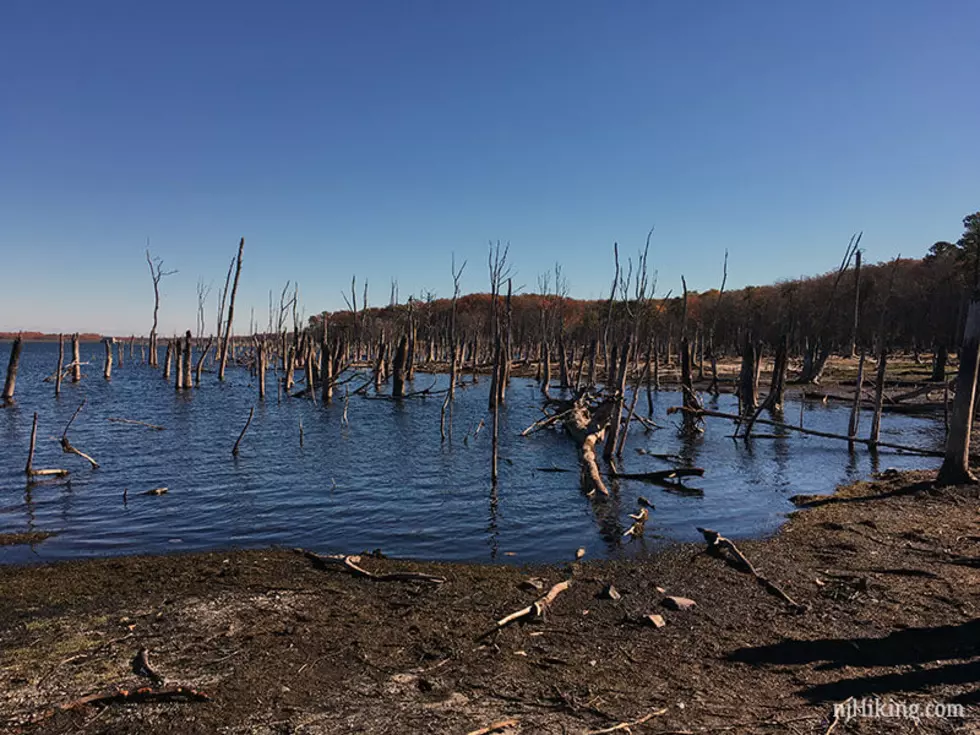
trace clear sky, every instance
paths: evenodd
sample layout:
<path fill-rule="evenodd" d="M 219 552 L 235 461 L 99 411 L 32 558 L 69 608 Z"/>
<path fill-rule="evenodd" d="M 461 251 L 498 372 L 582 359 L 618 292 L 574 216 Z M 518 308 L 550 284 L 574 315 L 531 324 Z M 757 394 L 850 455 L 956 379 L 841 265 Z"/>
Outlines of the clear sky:
<path fill-rule="evenodd" d="M 851 233 L 863 229 L 867 261 L 923 254 L 934 241 L 959 237 L 961 217 L 980 208 L 980 1 L 678 2 L 379 0 L 372 2 L 134 2 L 5 0 L 0 12 L 0 329 L 91 330 L 114 334 L 149 331 L 153 294 L 144 257 L 145 243 L 177 274 L 163 281 L 162 332 L 195 327 L 197 279 L 215 283 L 208 315 L 240 236 L 247 237 L 237 325 L 245 330 L 252 306 L 264 326 L 270 290 L 298 280 L 306 313 L 341 308 L 352 275 L 369 279 L 373 303 L 388 303 L 390 278 L 398 278 L 401 299 L 425 289 L 451 294 L 450 256 L 468 260 L 463 290 L 487 290 L 486 242 L 509 241 L 518 284 L 535 289 L 538 274 L 562 262 L 574 296 L 600 298 L 612 276 L 612 242 L 633 253 L 655 225 L 651 261 L 659 271 L 661 295 L 684 275 L 693 289 L 717 286 L 724 249 L 730 250 L 730 287 L 827 271 L 836 266 Z"/>

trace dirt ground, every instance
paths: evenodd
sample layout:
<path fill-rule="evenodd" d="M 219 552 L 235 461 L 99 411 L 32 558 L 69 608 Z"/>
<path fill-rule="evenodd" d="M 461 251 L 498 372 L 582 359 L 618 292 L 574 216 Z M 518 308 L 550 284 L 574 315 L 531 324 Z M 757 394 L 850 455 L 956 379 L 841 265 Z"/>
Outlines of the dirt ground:
<path fill-rule="evenodd" d="M 887 472 L 875 480 L 850 486 L 797 512 L 774 538 L 737 544 L 756 568 L 808 609 L 798 614 L 740 570 L 705 551 L 705 544 L 676 545 L 645 561 L 571 561 L 567 564 L 533 567 L 436 564 L 361 557 L 361 566 L 376 573 L 413 569 L 446 577 L 441 585 L 359 578 L 339 564 L 320 568 L 300 552 L 276 549 L 70 562 L 30 567 L 0 566 L 0 730 L 14 733 L 471 733 L 505 721 L 494 733 L 817 733 L 938 732 L 980 733 L 980 497 L 976 488 L 933 489 L 926 474 Z M 854 697 L 917 704 L 940 702 L 964 705 L 966 719 L 833 719 L 833 704 Z M 207 694 L 209 702 L 147 702 L 65 707 L 82 697 L 150 686 L 169 690 L 180 685 Z M 500 618 L 532 603 L 542 592 L 520 587 L 529 577 L 541 577 L 545 589 L 568 578 L 572 586 L 556 598 L 545 619 L 511 626 L 479 640 Z M 134 673 L 133 659 L 142 647 L 164 684 Z M 665 595 L 690 597 L 697 605 L 685 611 L 664 607 Z M 661 629 L 643 619 L 652 612 L 664 618 Z M 610 600 L 602 594 L 611 583 L 622 597 Z"/>

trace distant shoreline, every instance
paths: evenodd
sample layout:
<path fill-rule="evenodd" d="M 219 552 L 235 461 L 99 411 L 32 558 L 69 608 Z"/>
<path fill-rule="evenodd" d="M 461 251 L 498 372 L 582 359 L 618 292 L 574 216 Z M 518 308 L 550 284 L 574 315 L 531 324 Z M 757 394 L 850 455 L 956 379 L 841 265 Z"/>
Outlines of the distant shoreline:
<path fill-rule="evenodd" d="M 0 342 L 14 341 L 19 335 L 24 340 L 30 342 L 57 342 L 59 338 L 59 334 L 52 334 L 36 332 L 23 331 L 25 332 L 0 332 Z M 79 342 L 100 342 L 105 338 L 101 335 L 92 333 L 79 334 Z M 70 341 L 70 334 L 65 334 L 66 341 Z"/>

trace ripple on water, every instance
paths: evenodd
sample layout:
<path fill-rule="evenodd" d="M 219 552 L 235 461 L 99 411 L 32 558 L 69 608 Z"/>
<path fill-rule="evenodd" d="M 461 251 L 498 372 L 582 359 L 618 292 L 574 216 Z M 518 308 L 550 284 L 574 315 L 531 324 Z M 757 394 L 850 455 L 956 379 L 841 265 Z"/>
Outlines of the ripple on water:
<path fill-rule="evenodd" d="M 58 345 L 27 343 L 23 352 L 15 406 L 0 411 L 0 533 L 40 529 L 60 532 L 37 547 L 0 547 L 0 561 L 16 562 L 129 553 L 158 553 L 237 546 L 303 546 L 327 553 L 380 549 L 389 555 L 451 560 L 564 561 L 581 545 L 593 556 L 635 554 L 656 546 L 659 539 L 696 539 L 695 525 L 712 526 L 735 538 L 772 533 L 792 508 L 787 498 L 798 493 L 820 493 L 871 474 L 877 467 L 874 456 L 862 450 L 850 455 L 842 442 L 798 435 L 754 440 L 750 446 L 730 440 L 731 424 L 709 419 L 705 435 L 693 441 L 682 441 L 665 409 L 679 403 L 679 395 L 667 390 L 654 396 L 655 419 L 665 428 L 648 433 L 632 428 L 620 470 L 638 472 L 671 466 L 636 450 L 684 455 L 707 474 L 689 483 L 704 490 L 703 496 L 676 495 L 645 483 L 623 480 L 608 501 L 591 501 L 579 491 L 576 448 L 560 432 L 544 431 L 522 439 L 518 431 L 540 418 L 540 394 L 530 380 L 514 379 L 501 420 L 499 482 L 494 490 L 489 481 L 490 427 L 472 435 L 486 411 L 489 380 L 459 391 L 454 411 L 454 441 L 442 443 L 438 434 L 442 396 L 397 402 L 350 397 L 348 426 L 342 426 L 343 399 L 323 407 L 302 399 L 277 399 L 271 374 L 267 401 L 261 404 L 247 370 L 231 370 L 225 385 L 205 373 L 202 388 L 178 394 L 157 372 L 128 359 L 107 384 L 100 376 L 101 346 L 83 345 L 83 360 L 93 360 L 81 384 L 65 383 L 59 400 L 43 378 L 55 368 Z M 943 428 L 936 419 L 885 414 L 882 434 L 906 444 L 936 447 Z M 71 468 L 72 483 L 39 485 L 26 492 L 23 471 L 34 410 L 40 421 L 36 466 Z M 847 425 L 847 406 L 807 404 L 806 426 L 840 432 Z M 102 463 L 94 472 L 79 458 L 62 454 L 56 439 L 83 398 L 88 402 L 71 428 L 72 442 Z M 643 541 L 622 543 L 640 494 L 656 504 Z M 936 460 L 881 452 L 882 467 L 935 467 Z M 230 451 L 253 405 L 256 413 L 236 459 Z M 108 417 L 132 418 L 167 427 L 164 432 L 107 421 Z M 447 377 L 418 375 L 417 387 L 445 387 Z M 717 410 L 735 410 L 733 396 L 708 400 Z M 168 486 L 166 495 L 146 496 L 145 490 Z M 0 365 L 6 364 L 10 344 L 1 344 Z M 800 410 L 791 401 L 785 414 L 795 420 Z M 573 470 L 567 473 L 539 472 L 551 466 Z"/>

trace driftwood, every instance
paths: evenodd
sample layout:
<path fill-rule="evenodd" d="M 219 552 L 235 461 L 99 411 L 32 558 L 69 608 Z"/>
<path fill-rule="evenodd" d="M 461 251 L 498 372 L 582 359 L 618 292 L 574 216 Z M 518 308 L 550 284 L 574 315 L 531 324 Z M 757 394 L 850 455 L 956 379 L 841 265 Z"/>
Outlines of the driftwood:
<path fill-rule="evenodd" d="M 344 567 L 356 576 L 372 579 L 376 581 L 386 581 L 419 582 L 438 586 L 447 582 L 446 578 L 439 576 L 416 572 L 405 572 L 377 573 L 371 572 L 359 566 L 361 557 L 356 555 L 322 555 L 304 550 L 298 550 L 313 562 L 316 567 L 323 568 L 340 565 Z"/>
<path fill-rule="evenodd" d="M 643 535 L 645 528 L 645 524 L 649 517 L 649 511 L 647 507 L 642 507 L 638 514 L 633 514 L 629 517 L 635 521 L 631 526 L 623 535 L 625 537 L 631 537 L 635 538 Z"/>
<path fill-rule="evenodd" d="M 85 398 L 76 410 L 69 421 L 64 430 L 60 442 L 63 452 L 74 454 L 81 457 L 90 463 L 93 469 L 99 468 L 99 464 L 90 456 L 74 447 L 67 438 L 67 432 L 77 416 L 87 402 Z"/>
<path fill-rule="evenodd" d="M 600 404 L 593 410 L 588 402 L 589 394 L 584 393 L 562 412 L 566 415 L 563 421 L 566 431 L 580 446 L 582 466 L 582 484 L 589 494 L 597 491 L 603 495 L 609 495 L 598 468 L 595 447 L 605 436 L 608 425 L 615 406 L 615 402 L 605 402 Z"/>
<path fill-rule="evenodd" d="M 652 712 L 634 721 L 628 722 L 622 722 L 608 728 L 597 730 L 588 731 L 585 735 L 604 735 L 608 733 L 619 732 L 632 732 L 632 728 L 643 724 L 655 717 L 666 714 L 668 708 L 664 708 Z"/>
<path fill-rule="evenodd" d="M 141 426 L 160 431 L 165 430 L 165 427 L 148 423 L 146 422 L 135 420 L 120 418 L 109 417 L 106 420 L 110 422 Z"/>
<path fill-rule="evenodd" d="M 487 726 L 479 729 L 468 732 L 466 735 L 491 735 L 506 729 L 515 727 L 519 724 L 519 720 L 516 718 L 511 718 L 494 722 Z"/>
<path fill-rule="evenodd" d="M 502 618 L 495 623 L 494 627 L 479 636 L 477 640 L 482 640 L 517 622 L 523 622 L 543 618 L 560 593 L 568 589 L 571 584 L 571 580 L 567 580 L 554 585 L 547 593 L 532 604 Z"/>
<path fill-rule="evenodd" d="M 708 545 L 708 552 L 720 558 L 726 558 L 722 551 L 727 551 L 729 556 L 727 558 L 737 569 L 753 576 L 766 592 L 778 598 L 787 604 L 794 612 L 801 613 L 806 611 L 807 607 L 797 602 L 784 591 L 759 572 L 736 546 L 732 541 L 713 530 L 698 527 L 697 529 L 704 537 Z"/>
<path fill-rule="evenodd" d="M 675 469 L 638 473 L 623 473 L 615 471 L 607 472 L 610 477 L 621 479 L 638 480 L 658 483 L 670 480 L 679 479 L 685 477 L 702 477 L 704 474 L 704 469 L 700 468 L 673 468 Z"/>

